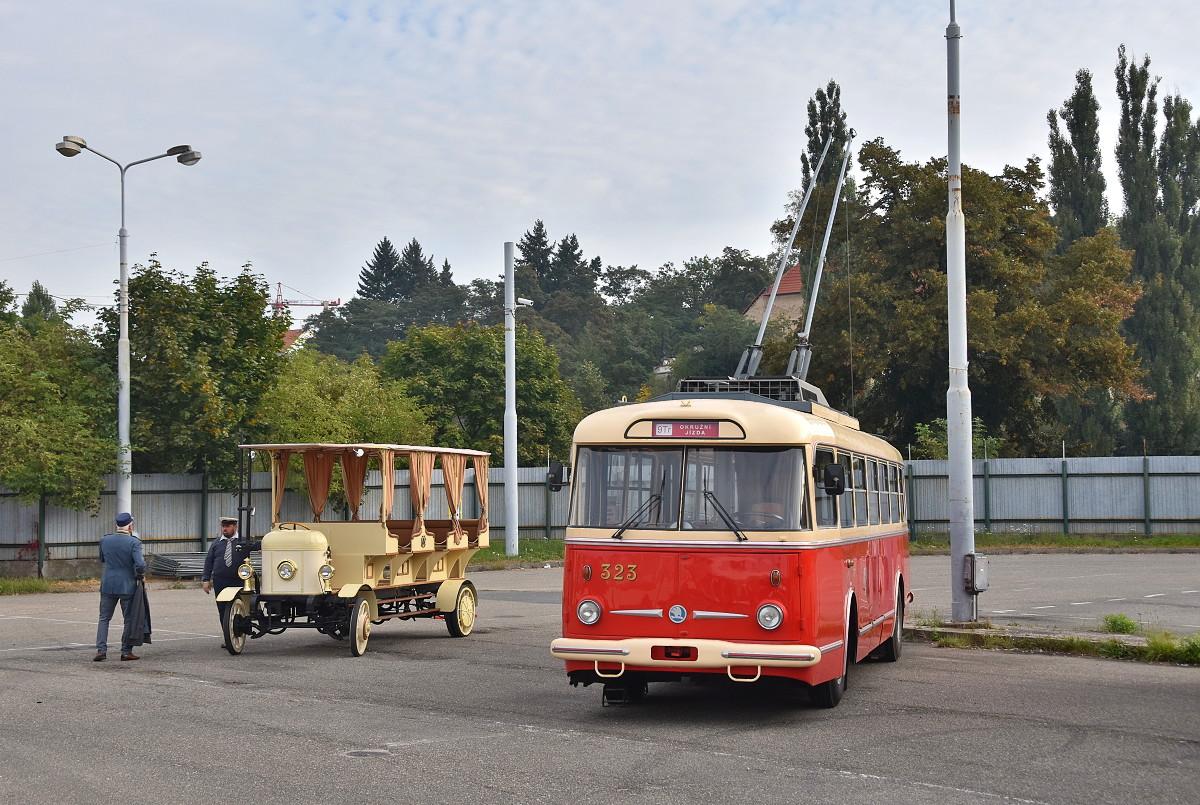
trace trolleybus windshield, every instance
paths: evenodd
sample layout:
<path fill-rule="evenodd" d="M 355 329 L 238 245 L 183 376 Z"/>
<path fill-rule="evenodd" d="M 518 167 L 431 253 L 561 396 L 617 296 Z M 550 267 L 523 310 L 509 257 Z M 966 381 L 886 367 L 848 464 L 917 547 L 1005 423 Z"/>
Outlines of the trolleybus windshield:
<path fill-rule="evenodd" d="M 811 526 L 807 506 L 805 457 L 803 448 L 649 447 L 580 447 L 577 455 L 571 525 L 579 527 L 669 530 L 766 531 L 806 530 Z M 724 509 L 737 528 L 732 530 L 720 509 Z"/>

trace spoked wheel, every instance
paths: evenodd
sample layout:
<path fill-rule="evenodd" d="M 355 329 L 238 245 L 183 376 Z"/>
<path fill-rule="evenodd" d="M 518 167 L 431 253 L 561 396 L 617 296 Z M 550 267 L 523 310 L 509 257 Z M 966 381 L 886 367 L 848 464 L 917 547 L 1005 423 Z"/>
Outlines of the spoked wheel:
<path fill-rule="evenodd" d="M 831 708 L 836 707 L 844 695 L 848 687 L 848 678 L 856 651 L 857 618 L 854 609 L 852 609 L 847 628 L 847 639 L 843 647 L 844 660 L 841 675 L 837 678 L 812 687 L 811 692 L 812 702 L 820 708 Z"/>
<path fill-rule="evenodd" d="M 350 621 L 350 646 L 352 656 L 358 657 L 363 655 L 366 651 L 371 630 L 370 609 L 370 603 L 366 598 L 362 597 L 356 599 L 352 607 Z"/>
<path fill-rule="evenodd" d="M 476 618 L 477 600 L 474 588 L 465 583 L 459 590 L 454 611 L 445 613 L 445 622 L 450 635 L 457 638 L 467 636 L 472 632 Z"/>
<path fill-rule="evenodd" d="M 879 660 L 885 662 L 897 662 L 901 655 L 901 651 L 904 605 L 903 592 L 899 591 L 897 597 L 894 626 L 890 638 L 879 647 L 876 655 Z"/>
<path fill-rule="evenodd" d="M 225 642 L 225 647 L 231 655 L 240 655 L 244 648 L 246 640 L 246 634 L 239 631 L 235 628 L 236 618 L 248 616 L 249 608 L 246 598 L 239 596 L 229 603 L 222 624 L 222 629 Z"/>

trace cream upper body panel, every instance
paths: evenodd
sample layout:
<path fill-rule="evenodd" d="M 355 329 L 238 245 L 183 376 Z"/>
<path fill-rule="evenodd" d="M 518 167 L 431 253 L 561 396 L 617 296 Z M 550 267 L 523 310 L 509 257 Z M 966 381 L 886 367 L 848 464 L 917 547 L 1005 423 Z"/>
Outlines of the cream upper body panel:
<path fill-rule="evenodd" d="M 761 401 L 697 396 L 693 398 L 655 401 L 625 405 L 598 411 L 584 418 L 574 430 L 575 445 L 724 445 L 787 446 L 824 445 L 898 462 L 902 460 L 901 454 L 884 439 L 858 431 L 857 421 L 845 414 L 814 404 L 810 413 L 766 400 Z M 720 438 L 654 438 L 652 434 L 642 438 L 643 430 L 634 426 L 655 420 L 677 422 L 689 420 L 734 422 L 745 435 L 741 437 L 736 428 L 720 428 Z"/>

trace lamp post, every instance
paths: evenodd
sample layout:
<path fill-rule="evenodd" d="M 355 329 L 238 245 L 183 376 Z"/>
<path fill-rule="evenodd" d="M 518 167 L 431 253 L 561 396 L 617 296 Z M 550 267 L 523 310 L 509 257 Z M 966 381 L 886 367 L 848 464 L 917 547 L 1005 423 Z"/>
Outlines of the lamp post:
<path fill-rule="evenodd" d="M 531 300 L 515 297 L 514 242 L 504 242 L 505 279 L 504 303 L 505 373 L 504 460 L 505 518 L 505 547 L 507 556 L 517 556 L 519 552 L 518 483 L 517 466 L 518 462 L 517 449 L 515 316 L 517 307 L 525 307 L 533 304 Z"/>
<path fill-rule="evenodd" d="M 121 225 L 118 233 L 120 261 L 118 365 L 118 470 L 116 502 L 117 513 L 131 511 L 130 382 L 128 315 L 127 231 L 125 225 L 125 173 L 132 166 L 168 157 L 175 157 L 180 164 L 191 166 L 201 161 L 201 153 L 188 145 L 175 146 L 160 154 L 124 164 L 90 147 L 82 137 L 66 136 L 54 148 L 65 157 L 74 157 L 86 149 L 118 167 L 120 174 L 121 200 Z"/>

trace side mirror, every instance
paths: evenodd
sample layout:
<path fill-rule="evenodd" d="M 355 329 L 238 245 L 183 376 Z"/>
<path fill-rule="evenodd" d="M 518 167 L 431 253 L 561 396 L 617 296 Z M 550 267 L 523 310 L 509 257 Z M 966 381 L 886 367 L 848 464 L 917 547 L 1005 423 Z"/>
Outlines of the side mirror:
<path fill-rule="evenodd" d="M 550 463 L 550 467 L 547 473 L 546 480 L 548 488 L 552 491 L 559 491 L 566 486 L 569 480 L 569 468 L 559 461 L 555 460 Z"/>
<path fill-rule="evenodd" d="M 845 468 L 840 464 L 828 464 L 823 467 L 822 480 L 822 485 L 827 495 L 834 496 L 840 496 L 845 492 L 846 484 Z"/>

